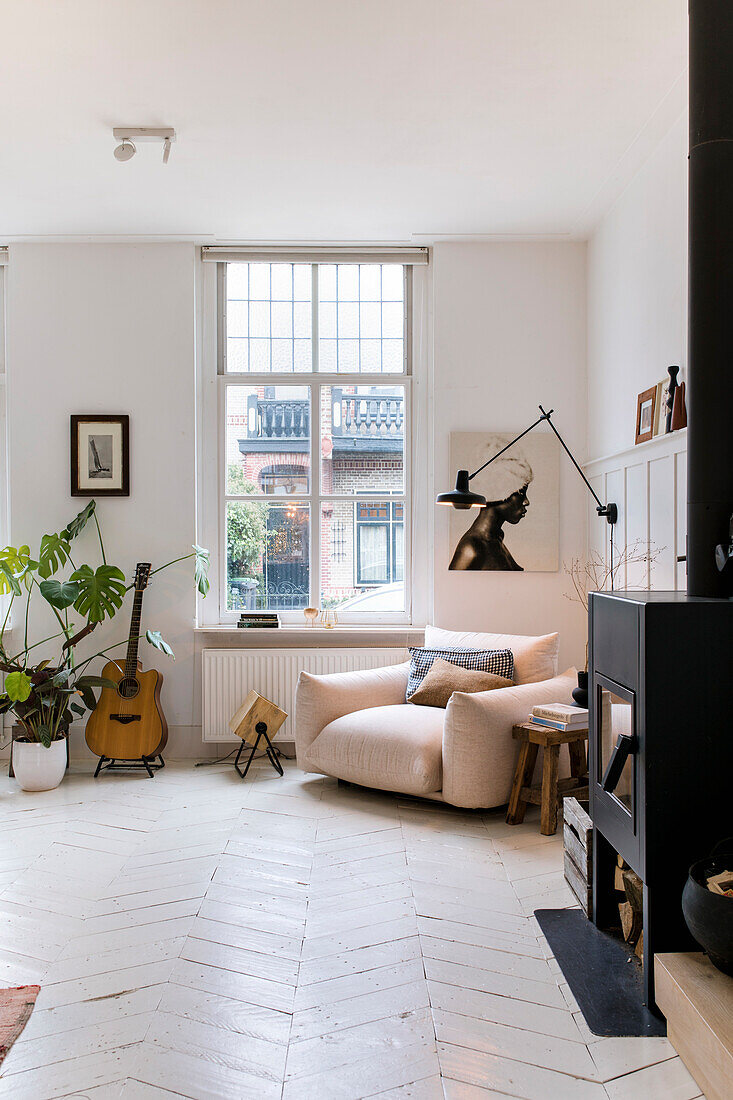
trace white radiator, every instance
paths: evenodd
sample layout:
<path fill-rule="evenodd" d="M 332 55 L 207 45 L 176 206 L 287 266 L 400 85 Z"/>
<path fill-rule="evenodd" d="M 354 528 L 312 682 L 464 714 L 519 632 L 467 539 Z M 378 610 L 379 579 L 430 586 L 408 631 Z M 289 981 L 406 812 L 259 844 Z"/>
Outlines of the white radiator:
<path fill-rule="evenodd" d="M 320 649 L 203 650 L 202 700 L 203 704 L 202 734 L 204 742 L 234 741 L 228 722 L 241 704 L 249 690 L 253 689 L 287 711 L 290 716 L 277 734 L 277 740 L 295 740 L 292 720 L 296 684 L 300 671 L 323 674 L 379 667 L 400 663 L 408 659 L 408 651 L 404 648 Z"/>

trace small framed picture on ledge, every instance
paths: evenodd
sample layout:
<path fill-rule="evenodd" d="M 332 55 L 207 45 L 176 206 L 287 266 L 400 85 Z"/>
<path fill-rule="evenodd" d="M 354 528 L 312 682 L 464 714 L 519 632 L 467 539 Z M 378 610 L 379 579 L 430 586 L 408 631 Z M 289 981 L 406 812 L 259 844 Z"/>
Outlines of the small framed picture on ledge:
<path fill-rule="evenodd" d="M 71 496 L 129 496 L 129 415 L 72 415 L 70 423 Z"/>
<path fill-rule="evenodd" d="M 657 400 L 657 390 L 655 386 L 638 394 L 637 403 L 635 445 L 652 439 L 654 430 L 655 408 Z"/>

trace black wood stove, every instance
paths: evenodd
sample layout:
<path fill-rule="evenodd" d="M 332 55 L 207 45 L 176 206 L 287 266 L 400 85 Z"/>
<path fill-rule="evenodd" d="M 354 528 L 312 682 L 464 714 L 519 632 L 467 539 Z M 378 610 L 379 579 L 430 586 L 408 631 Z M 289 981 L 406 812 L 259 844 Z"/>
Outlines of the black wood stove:
<path fill-rule="evenodd" d="M 594 824 L 594 922 L 601 928 L 617 923 L 618 913 L 613 874 L 618 852 L 644 881 L 644 952 L 645 1004 L 653 1006 L 653 953 L 696 949 L 682 917 L 681 896 L 691 862 L 708 854 L 714 843 L 733 831 L 733 714 L 733 601 L 700 599 L 680 593 L 626 592 L 613 594 L 593 593 L 590 599 L 589 687 L 592 734 L 589 747 L 590 814 Z"/>
<path fill-rule="evenodd" d="M 716 842 L 733 833 L 733 565 L 728 556 L 733 495 L 733 118 L 733 4 L 728 0 L 690 0 L 689 312 L 688 383 L 688 484 L 687 593 L 594 593 L 590 599 L 590 809 L 594 824 L 594 920 L 600 927 L 609 924 L 613 899 L 613 862 L 618 851 L 644 882 L 644 955 L 646 1003 L 653 1008 L 653 953 L 695 948 L 682 917 L 681 896 L 690 862 L 705 857 Z"/>

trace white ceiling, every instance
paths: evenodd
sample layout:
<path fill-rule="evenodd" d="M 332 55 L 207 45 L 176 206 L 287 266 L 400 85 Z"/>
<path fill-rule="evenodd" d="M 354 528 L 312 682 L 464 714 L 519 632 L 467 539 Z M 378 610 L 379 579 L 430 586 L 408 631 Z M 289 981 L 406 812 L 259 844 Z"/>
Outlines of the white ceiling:
<path fill-rule="evenodd" d="M 685 105 L 686 0 L 65 0 L 0 0 L 0 241 L 27 235 L 166 235 L 235 240 L 386 240 L 505 234 L 582 234 L 618 193 L 658 137 Z M 174 125 L 180 137 L 165 168 L 159 146 L 144 144 L 128 164 L 113 160 L 113 125 Z"/>

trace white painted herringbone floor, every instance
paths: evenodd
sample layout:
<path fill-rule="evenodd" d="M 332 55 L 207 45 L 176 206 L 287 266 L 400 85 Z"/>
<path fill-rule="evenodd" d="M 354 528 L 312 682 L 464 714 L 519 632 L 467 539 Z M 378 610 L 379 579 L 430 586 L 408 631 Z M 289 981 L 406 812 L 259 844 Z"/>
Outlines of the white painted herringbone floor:
<path fill-rule="evenodd" d="M 168 1100 L 172 1097 L 283 1100 L 444 1100 L 514 1096 L 534 1100 L 690 1100 L 700 1092 L 665 1039 L 598 1039 L 588 1032 L 531 913 L 537 905 L 564 906 L 574 901 L 563 883 L 560 838 L 540 838 L 536 819 L 508 828 L 501 813 L 465 812 L 305 776 L 291 765 L 282 780 L 263 764 L 243 783 L 231 769 L 170 765 L 154 778 L 70 773 L 56 792 L 23 795 L 12 780 L 0 779 L 0 986 L 39 982 L 43 988 L 28 1026 L 6 1060 L 0 1079 L 0 1097 L 27 1100 L 82 1096 L 92 1100 Z"/>

